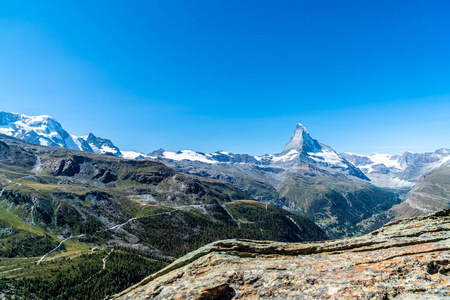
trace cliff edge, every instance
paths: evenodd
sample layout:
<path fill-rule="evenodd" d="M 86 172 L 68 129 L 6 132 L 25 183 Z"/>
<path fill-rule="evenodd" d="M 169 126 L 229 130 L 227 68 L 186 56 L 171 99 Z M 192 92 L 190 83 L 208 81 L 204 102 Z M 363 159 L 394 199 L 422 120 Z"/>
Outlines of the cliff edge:
<path fill-rule="evenodd" d="M 164 269 L 148 277 L 141 282 L 112 297 L 114 299 L 281 299 L 289 298 L 308 299 L 450 299 L 450 209 L 436 212 L 427 216 L 401 220 L 389 223 L 378 230 L 360 237 L 320 242 L 298 243 L 285 243 L 242 240 L 224 240 L 207 245 L 179 259 Z"/>

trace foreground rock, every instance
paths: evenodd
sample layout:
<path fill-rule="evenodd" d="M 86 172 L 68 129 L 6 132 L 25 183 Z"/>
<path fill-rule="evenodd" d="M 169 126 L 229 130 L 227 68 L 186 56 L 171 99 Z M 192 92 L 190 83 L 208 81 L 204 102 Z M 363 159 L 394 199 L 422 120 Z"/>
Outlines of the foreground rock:
<path fill-rule="evenodd" d="M 426 216 L 392 222 L 378 230 L 361 237 L 330 241 L 295 244 L 241 240 L 228 240 L 212 243 L 193 252 L 176 261 L 166 268 L 148 277 L 138 284 L 115 296 L 116 299 L 140 299 L 144 298 L 165 299 L 283 299 L 287 298 L 310 299 L 450 299 L 450 208 Z"/>

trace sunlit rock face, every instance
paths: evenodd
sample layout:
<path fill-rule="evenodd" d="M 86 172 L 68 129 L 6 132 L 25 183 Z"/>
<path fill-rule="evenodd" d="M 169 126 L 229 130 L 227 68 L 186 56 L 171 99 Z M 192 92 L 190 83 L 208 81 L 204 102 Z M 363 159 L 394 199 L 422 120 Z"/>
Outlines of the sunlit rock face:
<path fill-rule="evenodd" d="M 378 230 L 364 236 L 332 241 L 305 243 L 293 243 L 260 242 L 244 240 L 226 240 L 210 244 L 181 258 L 166 268 L 150 276 L 138 284 L 115 296 L 115 299 L 282 299 L 290 298 L 297 299 L 447 299 L 450 295 L 450 210 L 442 210 L 424 217 L 418 217 L 389 223 Z"/>

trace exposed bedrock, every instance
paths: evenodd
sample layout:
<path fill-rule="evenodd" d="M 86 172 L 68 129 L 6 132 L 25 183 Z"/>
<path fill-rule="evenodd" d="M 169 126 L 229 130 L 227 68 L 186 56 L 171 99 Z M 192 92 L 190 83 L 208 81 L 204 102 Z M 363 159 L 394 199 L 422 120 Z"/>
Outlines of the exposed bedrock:
<path fill-rule="evenodd" d="M 224 240 L 207 245 L 179 259 L 164 269 L 148 277 L 138 284 L 115 296 L 115 299 L 281 299 L 289 298 L 304 299 L 450 299 L 450 209 L 439 211 L 424 217 L 412 218 L 389 223 L 378 230 L 360 237 L 320 242 L 294 243 L 265 242 L 245 240 Z"/>

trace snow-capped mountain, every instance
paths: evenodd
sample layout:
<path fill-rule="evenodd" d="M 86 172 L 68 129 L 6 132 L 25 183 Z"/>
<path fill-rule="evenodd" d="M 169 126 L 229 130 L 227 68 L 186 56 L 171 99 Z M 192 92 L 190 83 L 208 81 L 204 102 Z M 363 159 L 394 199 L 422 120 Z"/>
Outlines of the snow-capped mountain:
<path fill-rule="evenodd" d="M 111 140 L 105 138 L 97 137 L 93 134 L 91 133 L 87 136 L 82 137 L 90 146 L 92 150 L 94 153 L 107 154 L 113 154 L 113 155 L 121 157 L 122 156 L 121 152 L 118 147 L 115 146 L 111 141 Z"/>
<path fill-rule="evenodd" d="M 219 151 L 212 153 L 205 153 L 189 150 L 174 152 L 159 149 L 146 155 L 133 152 L 124 152 L 124 157 L 128 158 L 149 159 L 161 162 L 183 173 L 218 179 L 228 182 L 243 190 L 256 199 L 299 212 L 309 217 L 322 226 L 330 236 L 336 237 L 345 235 L 348 230 L 357 228 L 359 222 L 391 207 L 399 202 L 398 197 L 393 193 L 371 185 L 369 180 L 361 171 L 330 147 L 313 138 L 302 124 L 298 124 L 291 138 L 280 153 L 258 156 L 246 154 L 237 154 L 224 151 Z"/>
<path fill-rule="evenodd" d="M 427 173 L 440 167 L 450 160 L 450 149 L 440 149 L 433 152 L 421 153 L 406 152 L 401 155 L 375 154 L 367 156 L 349 153 L 342 153 L 343 157 L 352 163 L 362 171 L 365 175 L 371 179 L 372 183 L 380 187 L 399 188 L 411 188 L 418 182 L 419 178 Z"/>
<path fill-rule="evenodd" d="M 87 136 L 80 137 L 70 134 L 63 128 L 61 124 L 52 117 L 47 115 L 35 116 L 29 116 L 22 114 L 6 112 L 0 112 L 0 133 L 18 138 L 34 144 L 49 146 L 54 146 L 78 150 L 103 154 L 110 154 L 118 156 L 122 156 L 120 151 L 110 140 L 97 137 L 91 133 Z"/>
<path fill-rule="evenodd" d="M 168 163 L 172 165 L 178 162 L 188 161 L 214 165 L 227 164 L 245 164 L 263 167 L 274 167 L 292 170 L 317 168 L 332 174 L 339 174 L 353 177 L 365 180 L 369 180 L 363 173 L 330 147 L 319 142 L 311 137 L 307 130 L 303 125 L 299 123 L 296 128 L 289 142 L 285 145 L 284 150 L 280 153 L 257 156 L 246 154 L 237 154 L 224 151 L 219 151 L 212 153 L 206 153 L 189 150 L 184 150 L 176 152 L 172 152 L 159 149 L 146 155 L 135 152 L 124 152 L 124 157 L 132 159 L 148 159 L 157 160 Z"/>
<path fill-rule="evenodd" d="M 0 132 L 12 136 L 37 144 L 63 147 L 92 152 L 113 154 L 127 158 L 159 161 L 181 172 L 203 177 L 223 180 L 244 191 L 253 198 L 304 214 L 318 223 L 333 237 L 339 237 L 350 232 L 369 230 L 370 226 L 361 227 L 360 223 L 366 219 L 387 209 L 398 203 L 398 197 L 393 193 L 373 186 L 362 172 L 330 147 L 312 138 L 304 126 L 298 124 L 290 140 L 280 153 L 258 156 L 220 151 L 213 153 L 205 153 L 188 150 L 173 152 L 160 149 L 146 155 L 132 151 L 121 151 L 108 140 L 96 137 L 92 134 L 82 137 L 71 135 L 54 119 L 48 116 L 31 117 L 10 113 L 0 113 Z M 220 188 L 221 183 L 217 183 L 217 188 Z"/>

